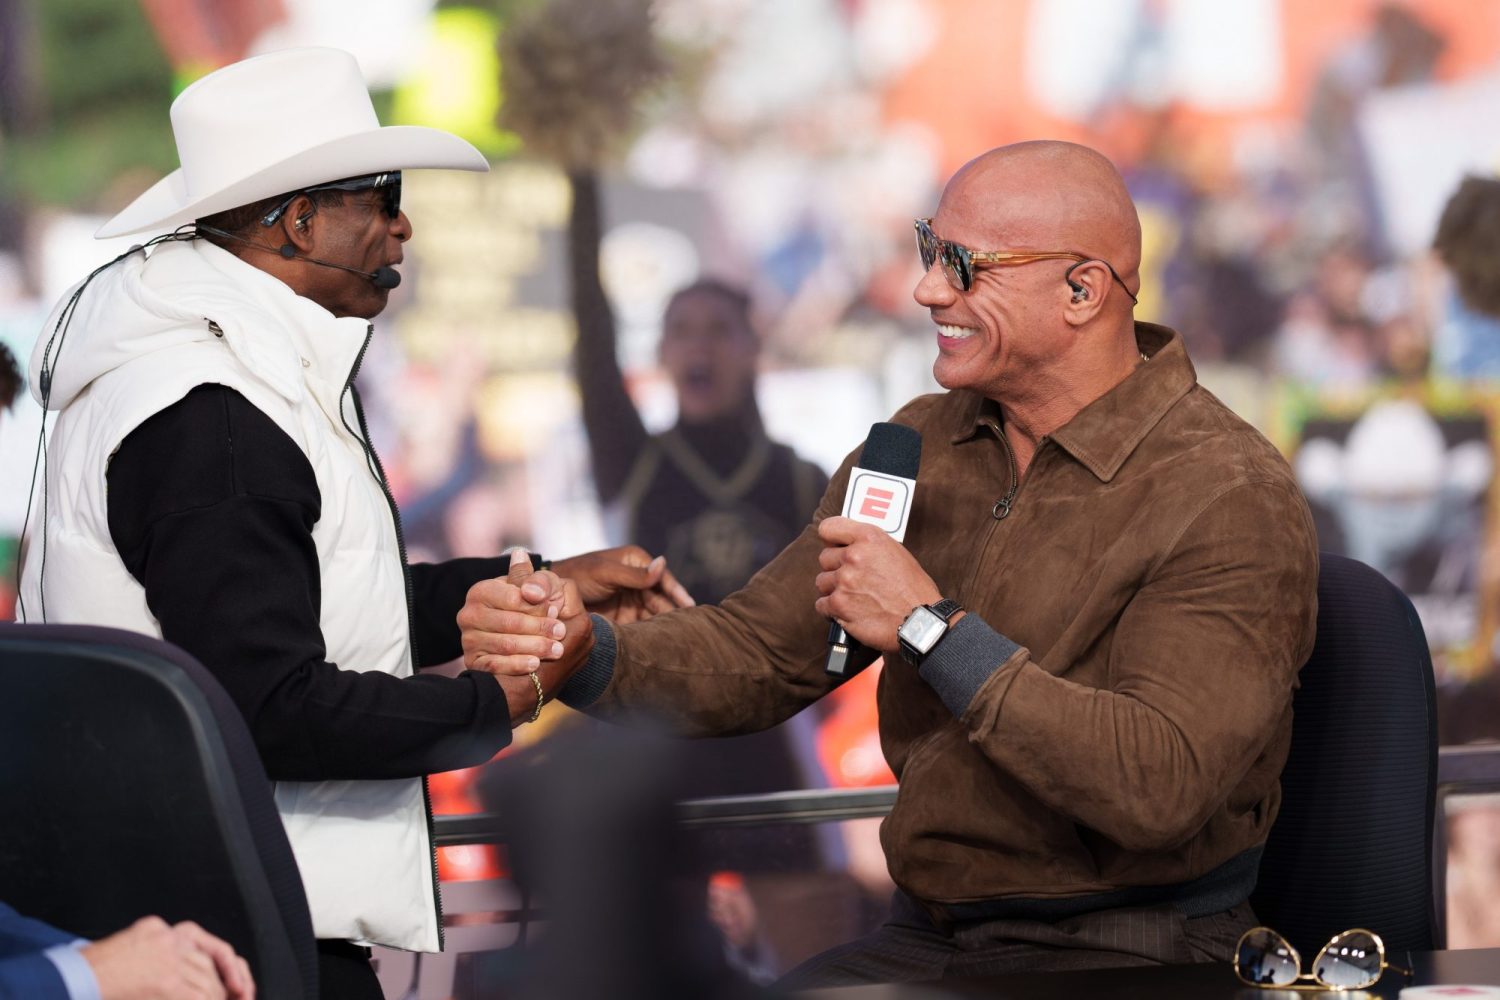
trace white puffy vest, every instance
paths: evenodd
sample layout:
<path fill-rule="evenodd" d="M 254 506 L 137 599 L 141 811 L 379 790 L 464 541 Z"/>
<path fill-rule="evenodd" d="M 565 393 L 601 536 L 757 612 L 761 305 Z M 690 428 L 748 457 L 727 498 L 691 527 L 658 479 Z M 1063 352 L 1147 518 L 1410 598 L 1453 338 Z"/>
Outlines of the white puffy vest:
<path fill-rule="evenodd" d="M 57 412 L 47 448 L 44 564 L 40 495 L 23 548 L 22 594 L 26 620 L 55 622 L 105 625 L 162 637 L 141 587 L 123 566 L 108 529 L 105 475 L 110 458 L 129 432 L 203 383 L 231 386 L 267 415 L 306 453 L 321 492 L 322 515 L 313 532 L 321 574 L 321 627 L 329 660 L 343 669 L 409 675 L 412 671 L 406 590 L 392 511 L 371 469 L 348 388 L 371 331 L 364 319 L 335 317 L 278 280 L 208 243 L 162 244 L 148 259 L 140 252 L 107 270 L 84 292 L 61 350 L 53 344 L 51 409 Z M 422 779 L 278 783 L 274 794 L 305 884 L 316 936 L 423 951 L 440 949 L 435 874 Z M 37 388 L 53 313 L 34 355 L 31 385 Z"/>

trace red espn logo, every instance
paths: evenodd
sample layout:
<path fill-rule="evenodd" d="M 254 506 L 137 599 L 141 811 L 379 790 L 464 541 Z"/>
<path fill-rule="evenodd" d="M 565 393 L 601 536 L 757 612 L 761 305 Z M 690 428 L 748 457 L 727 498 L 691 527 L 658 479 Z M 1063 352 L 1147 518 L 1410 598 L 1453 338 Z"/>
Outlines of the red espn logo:
<path fill-rule="evenodd" d="M 866 491 L 865 498 L 860 508 L 859 513 L 861 517 L 874 521 L 879 521 L 884 519 L 888 513 L 891 501 L 896 497 L 894 491 L 881 489 L 873 486 Z"/>
<path fill-rule="evenodd" d="M 846 514 L 851 519 L 873 525 L 901 540 L 904 535 L 909 504 L 910 490 L 906 481 L 856 468 L 850 491 Z"/>

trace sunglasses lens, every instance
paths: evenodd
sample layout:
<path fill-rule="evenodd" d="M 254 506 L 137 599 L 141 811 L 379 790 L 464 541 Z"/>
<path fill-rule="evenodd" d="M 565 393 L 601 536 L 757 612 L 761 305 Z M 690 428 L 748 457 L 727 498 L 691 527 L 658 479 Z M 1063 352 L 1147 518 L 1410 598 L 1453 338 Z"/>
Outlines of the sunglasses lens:
<path fill-rule="evenodd" d="M 399 216 L 401 209 L 402 181 L 401 172 L 396 172 L 388 183 L 381 187 L 381 191 L 384 197 L 384 208 L 387 214 L 391 219 L 395 219 Z"/>
<path fill-rule="evenodd" d="M 1258 985 L 1275 986 L 1289 985 L 1296 982 L 1300 972 L 1298 956 L 1288 943 L 1279 935 L 1267 928 L 1250 929 L 1240 940 L 1235 959 L 1237 972 L 1244 980 Z"/>
<path fill-rule="evenodd" d="M 951 285 L 961 291 L 968 292 L 972 287 L 972 262 L 967 248 L 957 244 L 950 244 L 944 259 L 945 269 Z"/>
<path fill-rule="evenodd" d="M 1320 952 L 1314 963 L 1314 977 L 1320 983 L 1336 989 L 1359 989 L 1373 984 L 1380 979 L 1383 963 L 1383 946 L 1371 933 L 1359 930 L 1340 933 Z"/>
<path fill-rule="evenodd" d="M 915 224 L 917 245 L 924 272 L 930 270 L 935 259 L 936 255 L 935 237 L 925 221 L 920 220 Z"/>

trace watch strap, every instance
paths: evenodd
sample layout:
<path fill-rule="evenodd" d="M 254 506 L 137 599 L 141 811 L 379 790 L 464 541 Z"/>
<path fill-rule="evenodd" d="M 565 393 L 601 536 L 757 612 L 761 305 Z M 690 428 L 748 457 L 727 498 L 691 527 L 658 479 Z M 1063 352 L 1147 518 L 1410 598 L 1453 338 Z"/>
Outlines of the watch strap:
<path fill-rule="evenodd" d="M 926 607 L 946 623 L 951 622 L 952 617 L 963 610 L 962 606 L 953 599 L 944 598 Z"/>

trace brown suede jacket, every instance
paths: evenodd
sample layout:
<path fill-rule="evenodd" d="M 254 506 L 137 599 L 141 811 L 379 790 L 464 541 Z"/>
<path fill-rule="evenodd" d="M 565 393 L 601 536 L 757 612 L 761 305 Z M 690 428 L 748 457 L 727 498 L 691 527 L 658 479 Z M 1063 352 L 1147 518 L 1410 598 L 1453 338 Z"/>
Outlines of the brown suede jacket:
<path fill-rule="evenodd" d="M 1278 780 L 1290 742 L 1292 691 L 1314 639 L 1318 562 L 1311 516 L 1286 462 L 1263 437 L 1199 385 L 1178 334 L 1163 327 L 1137 324 L 1137 341 L 1150 360 L 1040 444 L 1007 517 L 994 517 L 995 502 L 1011 490 L 1012 465 L 995 404 L 966 391 L 917 398 L 892 418 L 920 430 L 924 449 L 906 544 L 943 592 L 969 610 L 918 670 L 889 656 L 878 690 L 882 748 L 900 782 L 899 798 L 881 833 L 895 883 L 938 914 L 962 919 L 987 902 L 1086 903 L 1096 907 L 1173 899 L 1174 887 L 1206 885 L 1217 871 L 1240 871 L 1210 910 L 1243 900 L 1280 800 Z M 600 633 L 594 653 L 564 698 L 603 717 L 647 713 L 685 735 L 729 734 L 768 728 L 828 692 L 835 682 L 823 673 L 828 623 L 813 611 L 820 540 L 811 526 L 743 589 L 716 607 L 698 607 Z M 814 520 L 839 512 L 854 454 L 834 477 Z"/>

